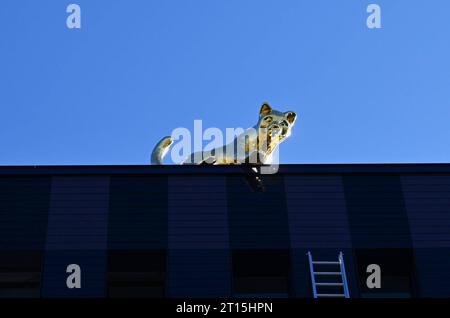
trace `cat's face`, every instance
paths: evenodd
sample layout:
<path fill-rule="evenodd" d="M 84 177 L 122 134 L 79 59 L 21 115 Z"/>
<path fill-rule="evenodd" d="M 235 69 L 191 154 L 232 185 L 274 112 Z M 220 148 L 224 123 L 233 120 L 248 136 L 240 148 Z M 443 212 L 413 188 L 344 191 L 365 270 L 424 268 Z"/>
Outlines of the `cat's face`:
<path fill-rule="evenodd" d="M 283 141 L 291 135 L 291 131 L 295 123 L 297 116 L 295 112 L 290 111 L 282 112 L 272 109 L 270 105 L 265 102 L 261 107 L 260 111 L 260 115 L 258 123 L 258 126 L 263 135 L 267 136 L 269 144 L 274 143 L 279 143 Z"/>

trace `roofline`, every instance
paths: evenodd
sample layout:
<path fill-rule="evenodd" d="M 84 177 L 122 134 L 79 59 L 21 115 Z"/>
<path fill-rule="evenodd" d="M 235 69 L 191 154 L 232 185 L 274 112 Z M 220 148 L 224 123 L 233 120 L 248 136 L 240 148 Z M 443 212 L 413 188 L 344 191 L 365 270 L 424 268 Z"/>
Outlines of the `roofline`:
<path fill-rule="evenodd" d="M 133 174 L 149 175 L 160 174 L 242 174 L 249 171 L 250 166 L 246 165 L 227 166 L 221 165 L 212 166 L 206 165 L 162 165 L 158 166 L 152 165 L 47 165 L 42 165 L 38 166 L 0 166 L 0 176 L 11 175 L 100 175 Z M 405 174 L 411 173 L 416 174 L 450 173 L 450 163 L 395 163 L 391 164 L 281 164 L 278 173 L 283 174 L 299 173 L 300 174 L 349 174 L 353 173 L 360 174 L 374 173 L 379 174 L 396 174 L 400 173 Z"/>

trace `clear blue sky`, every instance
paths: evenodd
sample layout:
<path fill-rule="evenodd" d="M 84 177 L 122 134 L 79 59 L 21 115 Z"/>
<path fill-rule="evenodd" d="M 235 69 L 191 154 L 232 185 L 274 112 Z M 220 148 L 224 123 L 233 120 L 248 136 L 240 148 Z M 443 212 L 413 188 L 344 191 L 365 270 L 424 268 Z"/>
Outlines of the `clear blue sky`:
<path fill-rule="evenodd" d="M 450 0 L 371 0 L 270 0 L 72 0 L 1 0 L 0 5 L 0 164 L 148 164 L 153 144 L 177 127 L 192 128 L 194 119 L 202 119 L 205 127 L 250 127 L 256 122 L 260 105 L 265 100 L 281 110 L 295 110 L 300 116 L 292 136 L 281 148 L 281 163 L 450 162 Z M 382 9 L 382 30 L 369 30 L 366 26 L 366 8 L 369 3 L 378 3 Z M 82 7 L 82 30 L 69 30 L 66 26 L 66 6 L 72 2 Z"/>

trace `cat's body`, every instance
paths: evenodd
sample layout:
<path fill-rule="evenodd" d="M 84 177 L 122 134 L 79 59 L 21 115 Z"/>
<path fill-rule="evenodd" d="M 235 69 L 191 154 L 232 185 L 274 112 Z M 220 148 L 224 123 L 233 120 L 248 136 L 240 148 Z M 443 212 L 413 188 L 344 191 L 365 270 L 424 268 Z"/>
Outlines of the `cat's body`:
<path fill-rule="evenodd" d="M 220 165 L 249 163 L 256 164 L 268 164 L 272 163 L 272 156 L 274 151 L 280 143 L 287 139 L 290 135 L 296 119 L 296 115 L 293 111 L 281 112 L 273 109 L 266 103 L 261 106 L 258 123 L 235 138 L 232 143 L 216 148 L 210 151 L 205 151 L 193 153 L 184 160 L 182 164 L 211 164 Z M 173 142 L 171 137 L 164 137 L 155 147 L 152 152 L 151 161 L 152 164 L 162 164 L 163 159 Z"/>

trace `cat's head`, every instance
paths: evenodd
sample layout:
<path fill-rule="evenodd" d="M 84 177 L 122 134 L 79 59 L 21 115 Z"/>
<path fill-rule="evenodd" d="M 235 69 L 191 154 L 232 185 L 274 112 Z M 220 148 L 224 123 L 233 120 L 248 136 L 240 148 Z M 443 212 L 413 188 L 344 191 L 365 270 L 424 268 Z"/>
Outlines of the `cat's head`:
<path fill-rule="evenodd" d="M 291 132 L 297 118 L 296 112 L 291 111 L 281 112 L 274 109 L 267 103 L 264 103 L 261 107 L 259 116 L 258 127 L 263 134 L 272 142 L 279 143 L 283 141 L 291 135 Z"/>

